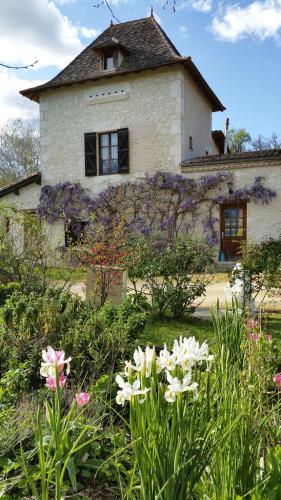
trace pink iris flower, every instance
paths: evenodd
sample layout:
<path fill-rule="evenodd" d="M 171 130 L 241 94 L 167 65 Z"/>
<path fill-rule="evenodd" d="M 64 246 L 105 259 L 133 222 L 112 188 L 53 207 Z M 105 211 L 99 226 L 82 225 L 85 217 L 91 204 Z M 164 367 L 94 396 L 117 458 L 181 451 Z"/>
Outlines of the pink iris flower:
<path fill-rule="evenodd" d="M 260 339 L 260 335 L 257 333 L 250 333 L 249 336 L 250 340 L 254 341 L 258 341 Z"/>
<path fill-rule="evenodd" d="M 60 374 L 63 370 L 66 364 L 66 373 L 68 374 L 70 370 L 70 364 L 71 358 L 65 359 L 65 355 L 64 351 L 55 351 L 50 345 L 47 349 L 42 351 L 42 357 L 43 361 L 41 364 L 40 374 L 44 377 L 48 377 L 50 376 L 55 377 L 56 367 Z"/>
<path fill-rule="evenodd" d="M 281 373 L 277 374 L 273 377 L 273 380 L 277 386 L 281 386 Z"/>
<path fill-rule="evenodd" d="M 82 392 L 80 393 L 75 395 L 76 401 L 78 406 L 84 406 L 89 403 L 90 397 L 89 393 Z"/>
<path fill-rule="evenodd" d="M 251 319 L 247 321 L 247 327 L 250 328 L 257 328 L 259 325 L 258 321 Z"/>
<path fill-rule="evenodd" d="M 55 392 L 56 390 L 56 378 L 50 375 L 46 379 L 46 384 L 44 385 L 50 389 Z M 66 381 L 66 377 L 62 374 L 60 374 L 59 377 L 59 385 L 61 389 L 65 386 Z"/>

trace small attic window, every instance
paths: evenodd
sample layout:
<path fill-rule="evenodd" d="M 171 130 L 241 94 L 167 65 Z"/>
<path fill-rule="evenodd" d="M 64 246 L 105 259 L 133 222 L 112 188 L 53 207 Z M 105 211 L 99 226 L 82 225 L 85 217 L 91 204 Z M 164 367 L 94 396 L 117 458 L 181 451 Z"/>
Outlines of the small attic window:
<path fill-rule="evenodd" d="M 111 70 L 115 69 L 116 65 L 115 63 L 116 59 L 115 54 L 114 55 L 115 50 L 113 48 L 109 48 L 104 50 L 104 70 Z"/>

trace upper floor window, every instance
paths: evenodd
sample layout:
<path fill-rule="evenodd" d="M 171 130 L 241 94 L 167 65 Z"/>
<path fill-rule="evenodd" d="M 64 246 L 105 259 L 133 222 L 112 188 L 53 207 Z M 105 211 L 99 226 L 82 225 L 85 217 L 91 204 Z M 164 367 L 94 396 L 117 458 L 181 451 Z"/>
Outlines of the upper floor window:
<path fill-rule="evenodd" d="M 127 128 L 99 133 L 92 132 L 84 134 L 85 154 L 85 175 L 88 176 L 128 173 L 129 171 L 129 132 Z"/>
<path fill-rule="evenodd" d="M 115 56 L 114 52 L 115 52 L 113 48 L 109 48 L 104 50 L 104 69 L 107 70 L 111 70 L 115 69 L 116 65 L 115 64 Z"/>
<path fill-rule="evenodd" d="M 100 141 L 99 147 L 100 159 L 100 163 L 101 169 L 103 174 L 111 174 L 118 173 L 118 132 L 112 132 L 110 133 L 103 133 L 99 135 Z"/>
<path fill-rule="evenodd" d="M 193 150 L 193 137 L 191 136 L 189 136 L 189 149 L 192 150 Z"/>

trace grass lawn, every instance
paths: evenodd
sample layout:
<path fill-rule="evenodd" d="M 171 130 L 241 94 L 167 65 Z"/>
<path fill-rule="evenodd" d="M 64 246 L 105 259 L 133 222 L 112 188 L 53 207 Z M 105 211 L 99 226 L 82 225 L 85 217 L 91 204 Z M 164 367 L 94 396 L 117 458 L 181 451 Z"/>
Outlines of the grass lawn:
<path fill-rule="evenodd" d="M 169 348 L 173 342 L 173 341 L 181 335 L 184 336 L 194 336 L 201 342 L 205 340 L 211 341 L 213 333 L 212 332 L 212 323 L 210 320 L 206 320 L 195 318 L 189 318 L 191 319 L 181 320 L 168 319 L 162 320 L 156 319 L 152 319 L 148 321 L 142 334 L 140 340 L 144 344 L 153 344 L 161 347 L 165 342 Z"/>
<path fill-rule="evenodd" d="M 153 344 L 157 346 L 162 346 L 165 342 L 169 348 L 173 342 L 173 341 L 181 335 L 184 336 L 195 336 L 199 342 L 207 341 L 211 345 L 213 334 L 212 321 L 210 320 L 195 318 L 188 318 L 190 319 L 183 320 L 165 319 L 167 320 L 151 319 L 148 321 L 142 334 L 139 340 L 143 345 L 148 344 Z M 281 358 L 281 315 L 275 315 L 264 315 L 263 320 L 263 332 L 272 334 L 280 352 L 280 360 Z"/>

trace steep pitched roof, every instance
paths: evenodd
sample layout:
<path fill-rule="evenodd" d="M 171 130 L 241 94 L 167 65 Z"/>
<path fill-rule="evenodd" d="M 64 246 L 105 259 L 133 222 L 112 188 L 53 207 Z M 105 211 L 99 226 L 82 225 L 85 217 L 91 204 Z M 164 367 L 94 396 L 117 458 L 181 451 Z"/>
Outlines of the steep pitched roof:
<path fill-rule="evenodd" d="M 113 77 L 120 74 L 122 75 L 133 72 L 137 72 L 149 69 L 176 64 L 183 64 L 211 103 L 213 111 L 224 111 L 224 107 L 211 89 L 190 58 L 182 57 L 165 33 L 156 21 L 152 15 L 150 17 L 109 26 L 100 36 L 80 53 L 72 62 L 50 81 L 42 85 L 24 90 L 19 93 L 35 101 L 39 102 L 39 93 L 45 90 L 87 81 Z M 119 68 L 109 72 L 102 68 L 99 50 L 107 46 L 115 45 L 123 49 L 124 58 Z"/>
<path fill-rule="evenodd" d="M 197 167 L 212 165 L 220 165 L 232 163 L 242 163 L 251 162 L 268 161 L 281 160 L 281 149 L 268 149 L 270 150 L 250 151 L 217 155 L 213 155 L 198 157 L 190 160 L 186 160 L 181 163 L 182 167 Z"/>

